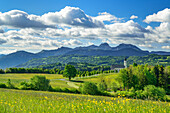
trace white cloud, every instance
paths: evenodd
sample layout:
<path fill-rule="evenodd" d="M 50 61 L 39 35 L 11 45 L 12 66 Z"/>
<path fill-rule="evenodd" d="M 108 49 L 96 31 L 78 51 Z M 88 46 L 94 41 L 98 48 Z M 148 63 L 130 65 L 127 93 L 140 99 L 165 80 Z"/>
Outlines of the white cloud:
<path fill-rule="evenodd" d="M 162 46 L 162 49 L 170 49 L 170 46 Z"/>
<path fill-rule="evenodd" d="M 140 47 L 153 48 L 157 48 L 155 47 L 154 47 L 150 44 L 139 44 Z"/>
<path fill-rule="evenodd" d="M 106 21 L 115 22 L 119 22 L 124 18 L 117 18 L 116 16 L 112 15 L 111 14 L 106 12 L 101 12 L 103 13 L 99 13 L 99 16 L 93 18 L 100 21 Z"/>
<path fill-rule="evenodd" d="M 18 51 L 15 49 L 2 49 L 4 50 L 0 51 L 0 54 L 8 54 Z"/>
<path fill-rule="evenodd" d="M 156 26 L 154 30 L 152 27 L 149 26 L 146 28 L 152 32 L 149 34 L 145 34 L 145 37 L 149 38 L 151 41 L 158 43 L 170 43 L 170 23 L 166 22 L 164 22 L 160 24 L 161 25 L 157 27 Z"/>
<path fill-rule="evenodd" d="M 69 39 L 71 40 L 65 40 L 61 41 L 64 42 L 64 45 L 75 46 L 83 45 L 83 43 L 78 40 L 74 39 Z"/>
<path fill-rule="evenodd" d="M 133 15 L 129 18 L 131 19 L 135 19 L 139 17 L 134 15 Z"/>
<path fill-rule="evenodd" d="M 161 11 L 159 11 L 156 15 L 155 13 L 152 15 L 147 16 L 145 20 L 143 21 L 147 23 L 154 22 L 170 22 L 170 9 L 167 8 Z"/>
<path fill-rule="evenodd" d="M 88 28 L 104 27 L 104 23 L 91 17 L 84 13 L 84 11 L 79 8 L 66 6 L 65 8 L 58 12 L 50 12 L 45 14 L 41 16 L 35 15 L 30 15 L 23 11 L 17 10 L 12 10 L 8 12 L 2 13 L 0 11 L 0 25 L 3 26 L 11 27 L 16 28 L 56 28 L 57 25 L 77 26 Z"/>
<path fill-rule="evenodd" d="M 42 28 L 53 27 L 53 28 L 55 27 L 51 25 L 47 25 L 42 22 L 43 21 L 41 21 L 37 19 L 41 17 L 34 15 L 28 15 L 26 12 L 18 10 L 11 10 L 11 11 L 3 13 L 0 13 L 0 25 L 3 26 L 8 26 L 16 28 Z"/>
<path fill-rule="evenodd" d="M 170 43 L 170 22 L 163 22 L 157 27 L 152 27 L 148 25 L 146 28 L 144 28 L 136 22 L 132 20 L 125 21 L 127 22 L 122 21 L 122 18 L 118 18 L 106 12 L 98 14 L 100 15 L 96 17 L 89 16 L 82 11 L 81 9 L 73 7 L 66 7 L 58 12 L 50 12 L 41 16 L 34 15 L 30 15 L 25 12 L 17 10 L 13 10 L 5 13 L 0 13 L 0 24 L 2 32 L 0 35 L 0 45 L 1 45 L 0 49 L 19 50 L 35 50 L 40 49 L 38 50 L 47 49 L 56 49 L 62 46 L 68 46 L 73 47 L 81 45 L 90 45 L 94 42 L 108 42 L 111 44 L 116 44 L 125 43 L 134 44 L 141 47 L 152 48 L 157 48 L 152 46 L 160 43 Z M 6 26 L 10 26 L 20 28 L 16 30 L 14 29 L 12 30 L 2 26 L 2 25 Z M 104 26 L 104 21 L 111 22 Z M 33 24 L 34 22 L 42 24 L 36 25 L 38 24 Z M 2 28 L 7 29 L 5 33 Z M 57 27 L 59 28 L 55 30 L 54 26 Z M 34 29 L 36 28 L 44 28 L 42 29 Z"/>
<path fill-rule="evenodd" d="M 93 28 L 100 27 L 104 27 L 104 23 L 98 20 L 94 19 L 91 17 L 85 14 L 84 11 L 79 8 L 66 6 L 65 8 L 58 12 L 50 12 L 46 14 L 42 15 L 41 19 L 47 23 L 55 25 L 58 24 L 62 25 L 60 24 L 62 24 L 74 26 L 79 26 L 87 28 Z"/>
<path fill-rule="evenodd" d="M 154 22 L 161 22 L 160 25 L 160 26 L 153 28 L 150 26 L 149 25 L 146 29 L 150 30 L 153 33 L 147 34 L 145 34 L 145 38 L 146 37 L 150 38 L 152 42 L 161 43 L 170 43 L 170 9 L 167 8 L 161 11 L 159 11 L 156 15 L 155 13 L 152 15 L 147 16 L 145 20 L 143 21 L 147 23 Z"/>
<path fill-rule="evenodd" d="M 4 31 L 1 27 L 0 29 L 0 33 L 4 33 Z"/>

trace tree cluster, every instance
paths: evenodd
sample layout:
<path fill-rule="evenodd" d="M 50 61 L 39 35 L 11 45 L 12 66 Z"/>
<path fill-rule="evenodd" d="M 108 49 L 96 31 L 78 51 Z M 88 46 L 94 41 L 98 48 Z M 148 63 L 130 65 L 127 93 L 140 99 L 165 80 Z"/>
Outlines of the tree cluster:
<path fill-rule="evenodd" d="M 119 76 L 118 80 L 123 84 L 123 88 L 128 90 L 129 89 L 133 87 L 136 90 L 143 90 L 146 85 L 155 85 L 153 86 L 164 88 L 166 91 L 168 95 L 170 92 L 169 93 L 170 86 L 168 86 L 168 83 L 170 83 L 170 66 L 166 66 L 166 67 L 158 65 L 154 66 L 148 66 L 147 64 L 145 65 L 135 65 L 128 67 L 130 68 L 120 70 Z"/>

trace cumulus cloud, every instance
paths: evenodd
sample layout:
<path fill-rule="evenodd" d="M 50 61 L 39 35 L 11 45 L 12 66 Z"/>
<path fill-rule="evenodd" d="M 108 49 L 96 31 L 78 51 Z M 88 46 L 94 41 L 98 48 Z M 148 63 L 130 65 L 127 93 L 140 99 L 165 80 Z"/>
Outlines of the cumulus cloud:
<path fill-rule="evenodd" d="M 134 15 L 133 15 L 129 18 L 131 19 L 135 19 L 139 17 Z"/>
<path fill-rule="evenodd" d="M 35 15 L 30 15 L 27 13 L 23 11 L 17 10 L 12 10 L 8 12 L 2 13 L 0 11 L 0 25 L 3 26 L 8 26 L 16 28 L 56 28 L 57 25 L 61 25 L 78 26 L 88 28 L 104 27 L 104 23 L 103 22 L 93 18 L 84 13 L 84 11 L 79 8 L 66 6 L 65 8 L 58 12 L 50 12 L 45 14 L 41 16 Z"/>
<path fill-rule="evenodd" d="M 0 39 L 0 45 L 1 45 L 7 42 L 6 40 Z"/>
<path fill-rule="evenodd" d="M 1 54 L 8 54 L 18 51 L 15 49 L 2 49 L 2 51 L 0 51 Z"/>
<path fill-rule="evenodd" d="M 155 13 L 152 15 L 147 16 L 145 20 L 143 21 L 147 23 L 154 22 L 161 22 L 159 26 L 154 28 L 153 28 L 150 26 L 149 25 L 146 29 L 150 30 L 153 33 L 147 34 L 145 34 L 145 37 L 149 37 L 150 38 L 152 42 L 161 43 L 170 43 L 170 9 L 167 8 L 163 10 L 158 12 L 159 13 Z"/>
<path fill-rule="evenodd" d="M 147 16 L 145 20 L 143 21 L 147 23 L 154 22 L 170 22 L 170 9 L 167 8 L 161 11 L 159 11 L 156 15 L 155 13 L 152 15 Z"/>
<path fill-rule="evenodd" d="M 155 47 L 154 47 L 150 44 L 139 44 L 140 47 L 153 48 L 157 48 Z"/>
<path fill-rule="evenodd" d="M 91 17 L 85 14 L 84 11 L 79 8 L 66 6 L 65 8 L 58 12 L 50 12 L 46 14 L 42 15 L 41 19 L 45 21 L 47 23 L 56 25 L 54 24 L 64 24 L 74 26 L 79 26 L 89 28 L 104 27 L 104 26 L 103 22 L 102 22 L 98 20 L 94 19 Z"/>
<path fill-rule="evenodd" d="M 99 16 L 93 18 L 100 21 L 106 21 L 115 22 L 119 22 L 124 18 L 117 18 L 116 16 L 112 15 L 111 14 L 106 12 L 101 12 L 103 13 L 99 13 Z"/>
<path fill-rule="evenodd" d="M 4 33 L 4 30 L 0 28 L 0 33 Z"/>
<path fill-rule="evenodd" d="M 13 10 L 5 13 L 0 13 L 0 25 L 1 27 L 6 26 L 5 29 L 9 26 L 18 28 L 20 29 L 8 29 L 4 32 L 0 27 L 0 44 L 1 45 L 0 49 L 19 50 L 30 50 L 55 49 L 62 46 L 69 46 L 73 47 L 81 45 L 89 45 L 94 44 L 90 42 L 108 42 L 111 44 L 116 44 L 125 43 L 134 44 L 138 46 L 152 49 L 157 47 L 151 45 L 154 45 L 161 43 L 170 43 L 170 22 L 165 21 L 161 23 L 159 27 L 153 27 L 149 26 L 149 25 L 145 28 L 140 25 L 132 20 L 122 21 L 122 18 L 118 18 L 111 14 L 106 12 L 100 13 L 95 17 L 90 16 L 84 13 L 84 11 L 79 8 L 71 7 L 67 7 L 58 12 L 50 12 L 45 14 L 41 16 L 34 15 L 30 15 L 25 12 L 17 10 Z M 105 21 L 110 22 L 109 24 L 104 24 Z M 42 29 L 34 29 L 36 28 L 44 28 Z M 161 48 L 165 49 L 168 47 L 163 47 Z M 55 29 L 57 25 L 58 29 Z"/>
<path fill-rule="evenodd" d="M 83 45 L 83 43 L 78 40 L 74 39 L 69 39 L 71 40 L 65 40 L 61 41 L 64 42 L 64 45 L 70 45 L 74 46 L 77 45 L 75 46 L 79 45 Z"/>
<path fill-rule="evenodd" d="M 162 46 L 162 49 L 170 49 L 170 46 Z"/>
<path fill-rule="evenodd" d="M 34 15 L 28 15 L 26 12 L 18 10 L 11 10 L 11 11 L 3 13 L 0 13 L 0 25 L 3 26 L 8 26 L 18 28 L 45 28 L 50 27 L 54 28 L 55 27 L 51 25 L 47 25 L 43 23 L 43 22 L 38 19 L 41 17 Z"/>

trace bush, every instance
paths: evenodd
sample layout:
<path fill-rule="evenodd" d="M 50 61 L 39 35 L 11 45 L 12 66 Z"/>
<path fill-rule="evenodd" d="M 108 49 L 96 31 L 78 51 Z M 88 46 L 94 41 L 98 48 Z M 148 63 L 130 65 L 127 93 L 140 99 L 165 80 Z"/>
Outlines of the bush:
<path fill-rule="evenodd" d="M 141 90 L 137 90 L 136 92 L 135 90 L 136 97 L 140 99 L 144 99 L 144 96 L 142 94 L 143 91 Z"/>
<path fill-rule="evenodd" d="M 54 90 L 52 91 L 58 92 L 62 92 L 62 89 L 60 87 L 56 87 L 52 89 Z"/>
<path fill-rule="evenodd" d="M 0 69 L 0 74 L 4 74 L 6 72 L 2 69 Z"/>
<path fill-rule="evenodd" d="M 107 90 L 107 84 L 104 82 L 102 82 L 98 84 L 98 90 L 103 92 Z"/>
<path fill-rule="evenodd" d="M 62 92 L 70 93 L 70 90 L 68 88 L 64 88 L 63 87 Z"/>
<path fill-rule="evenodd" d="M 8 79 L 7 83 L 7 87 L 11 89 L 15 89 L 15 86 L 12 84 L 10 79 Z"/>
<path fill-rule="evenodd" d="M 143 90 L 142 95 L 146 98 L 151 99 L 158 100 L 161 99 L 159 100 L 164 100 L 164 99 L 166 95 L 166 93 L 164 89 L 159 87 L 155 87 L 154 85 L 148 85 L 144 87 L 144 92 Z"/>
<path fill-rule="evenodd" d="M 111 90 L 115 92 L 117 91 L 118 87 L 118 86 L 114 81 L 111 85 Z"/>
<path fill-rule="evenodd" d="M 0 83 L 0 88 L 7 88 L 7 87 L 4 83 Z"/>
<path fill-rule="evenodd" d="M 135 93 L 135 91 L 134 87 L 133 87 L 129 89 L 129 92 L 131 92 Z"/>
<path fill-rule="evenodd" d="M 34 89 L 32 84 L 30 83 L 25 82 L 21 82 L 19 86 L 19 89 L 25 90 L 29 90 Z"/>
<path fill-rule="evenodd" d="M 69 91 L 70 89 L 70 93 L 74 93 L 79 94 L 80 92 L 75 88 L 70 88 Z"/>
<path fill-rule="evenodd" d="M 118 96 L 131 98 L 135 97 L 135 93 L 134 92 L 124 91 L 117 91 L 115 94 L 115 96 Z"/>
<path fill-rule="evenodd" d="M 80 88 L 80 92 L 83 94 L 86 94 L 95 95 L 99 94 L 98 88 L 97 88 L 96 84 L 89 82 L 85 82 L 84 84 L 79 87 Z"/>
<path fill-rule="evenodd" d="M 50 83 L 50 80 L 46 79 L 46 77 L 44 76 L 34 76 L 33 79 L 32 77 L 30 81 L 32 85 L 34 90 L 39 90 L 46 91 L 50 89 L 51 87 L 49 83 Z"/>

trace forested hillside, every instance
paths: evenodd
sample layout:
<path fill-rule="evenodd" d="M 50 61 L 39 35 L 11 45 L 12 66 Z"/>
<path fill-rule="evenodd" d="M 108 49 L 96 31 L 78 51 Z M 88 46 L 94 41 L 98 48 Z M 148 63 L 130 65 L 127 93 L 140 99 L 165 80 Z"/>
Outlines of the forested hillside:
<path fill-rule="evenodd" d="M 16 66 L 19 67 L 23 67 L 27 68 L 34 67 L 41 65 L 53 64 L 54 63 L 59 63 L 63 64 L 71 62 L 80 63 L 88 63 L 98 65 L 108 66 L 113 65 L 123 65 L 123 62 L 125 57 L 123 56 L 118 57 L 112 56 L 93 56 L 75 55 L 63 55 L 59 56 L 56 56 L 44 58 L 34 59 L 31 60 L 26 63 Z M 133 56 L 127 57 L 127 61 L 128 65 L 132 65 L 134 63 L 140 64 L 144 64 L 148 63 L 150 65 L 162 65 L 167 66 L 165 65 L 170 65 L 170 56 L 154 55 L 148 55 L 146 56 L 141 57 L 137 56 Z"/>

